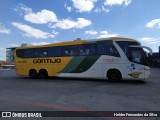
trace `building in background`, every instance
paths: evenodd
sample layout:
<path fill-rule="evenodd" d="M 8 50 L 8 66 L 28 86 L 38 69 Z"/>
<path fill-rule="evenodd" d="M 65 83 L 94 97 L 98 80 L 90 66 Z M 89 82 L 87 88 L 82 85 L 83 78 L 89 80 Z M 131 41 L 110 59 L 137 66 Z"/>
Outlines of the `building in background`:
<path fill-rule="evenodd" d="M 159 47 L 159 52 L 156 52 L 151 55 L 149 55 L 148 59 L 149 57 L 149 63 L 151 66 L 152 67 L 159 67 L 160 69 L 160 45 Z"/>
<path fill-rule="evenodd" d="M 11 48 L 6 48 L 6 62 L 10 62 L 12 65 L 14 62 L 14 52 L 16 48 L 17 47 L 9 47 Z"/>
<path fill-rule="evenodd" d="M 10 62 L 8 63 L 14 64 L 14 52 L 17 47 L 9 47 L 11 48 L 6 48 L 6 62 Z M 31 46 L 31 44 L 25 43 L 24 43 L 20 45 L 22 46 L 20 47 Z"/>

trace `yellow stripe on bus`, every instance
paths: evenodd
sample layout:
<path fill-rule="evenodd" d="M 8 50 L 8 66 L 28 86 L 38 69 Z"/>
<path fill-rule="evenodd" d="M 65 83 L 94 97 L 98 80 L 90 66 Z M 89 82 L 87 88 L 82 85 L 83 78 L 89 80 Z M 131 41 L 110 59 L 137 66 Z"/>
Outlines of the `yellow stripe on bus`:
<path fill-rule="evenodd" d="M 46 60 L 43 58 L 31 58 L 25 59 L 17 58 L 16 63 L 17 68 L 24 68 L 22 69 L 17 69 L 18 73 L 24 73 L 22 74 L 28 76 L 29 74 L 29 70 L 32 69 L 36 69 L 37 72 L 39 72 L 39 70 L 44 68 L 45 69 L 48 71 L 48 76 L 57 76 L 59 73 L 59 71 L 62 71 L 67 64 L 71 61 L 72 57 L 54 57 L 50 58 L 47 58 Z M 56 58 L 60 59 L 60 63 L 54 62 Z M 19 67 L 22 66 L 24 67 Z M 50 61 L 51 60 L 53 61 Z"/>

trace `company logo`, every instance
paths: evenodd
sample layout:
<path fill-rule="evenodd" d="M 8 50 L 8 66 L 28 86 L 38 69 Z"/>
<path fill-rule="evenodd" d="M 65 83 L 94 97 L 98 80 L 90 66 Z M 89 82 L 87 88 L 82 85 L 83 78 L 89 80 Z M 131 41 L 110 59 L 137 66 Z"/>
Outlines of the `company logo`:
<path fill-rule="evenodd" d="M 132 73 L 127 75 L 129 75 L 133 78 L 139 78 L 140 74 L 143 74 L 140 72 L 136 72 Z"/>
<path fill-rule="evenodd" d="M 40 112 L 36 113 L 38 112 L 2 112 L 2 117 L 9 117 L 7 118 L 12 117 L 42 117 L 41 113 Z"/>
<path fill-rule="evenodd" d="M 11 117 L 11 112 L 2 112 L 2 117 Z"/>
<path fill-rule="evenodd" d="M 35 59 L 34 58 L 33 63 L 61 63 L 61 59 L 57 58 L 55 59 Z"/>

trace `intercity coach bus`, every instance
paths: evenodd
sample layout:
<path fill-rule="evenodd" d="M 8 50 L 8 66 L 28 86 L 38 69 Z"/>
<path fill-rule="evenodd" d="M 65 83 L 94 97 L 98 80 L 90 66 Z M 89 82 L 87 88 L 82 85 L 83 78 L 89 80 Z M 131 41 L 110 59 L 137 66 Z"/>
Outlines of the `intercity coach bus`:
<path fill-rule="evenodd" d="M 150 48 L 143 46 L 136 40 L 128 38 L 116 37 L 111 37 L 107 38 L 88 40 L 76 40 L 45 45 L 37 46 L 33 46 L 19 47 L 16 49 L 14 54 L 15 58 L 15 62 L 16 74 L 22 76 L 29 76 L 33 78 L 46 78 L 49 76 L 64 77 L 87 78 L 92 78 L 107 79 L 113 81 L 117 81 L 122 79 L 143 80 L 147 79 L 150 74 L 150 69 L 147 62 L 147 55 L 143 49 L 145 48 L 152 52 Z"/>

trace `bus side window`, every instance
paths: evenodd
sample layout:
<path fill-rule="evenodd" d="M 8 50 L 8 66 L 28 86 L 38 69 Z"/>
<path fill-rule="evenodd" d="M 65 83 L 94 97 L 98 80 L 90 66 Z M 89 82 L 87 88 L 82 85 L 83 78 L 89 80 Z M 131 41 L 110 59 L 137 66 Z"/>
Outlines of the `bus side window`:
<path fill-rule="evenodd" d="M 113 56 L 120 57 L 120 56 L 116 48 L 114 48 L 116 47 L 112 45 L 110 46 L 109 47 L 109 53 L 108 54 Z"/>
<path fill-rule="evenodd" d="M 87 44 L 83 45 L 80 45 L 79 48 L 79 55 L 83 56 L 84 55 L 95 55 L 96 53 L 96 49 L 95 51 L 96 47 L 95 44 Z"/>
<path fill-rule="evenodd" d="M 86 55 L 89 55 L 90 51 L 88 47 L 86 50 Z"/>
<path fill-rule="evenodd" d="M 34 58 L 35 57 L 34 52 L 35 52 L 34 49 L 25 49 L 25 58 Z"/>
<path fill-rule="evenodd" d="M 85 55 L 84 46 L 83 45 L 79 45 L 79 55 L 81 56 Z"/>
<path fill-rule="evenodd" d="M 96 45 L 95 44 L 91 44 L 90 49 L 90 55 L 96 55 Z"/>
<path fill-rule="evenodd" d="M 100 55 L 105 55 L 107 53 L 106 48 L 104 44 L 105 43 L 98 43 L 97 46 L 97 54 Z"/>
<path fill-rule="evenodd" d="M 24 58 L 25 56 L 25 50 L 23 49 L 20 49 L 16 50 L 16 56 L 20 58 Z"/>
<path fill-rule="evenodd" d="M 47 57 L 48 52 L 47 48 L 36 48 L 35 51 L 35 57 L 39 58 L 46 57 Z"/>
<path fill-rule="evenodd" d="M 80 57 L 81 55 L 85 55 L 85 54 L 82 48 L 81 50 L 80 48 L 79 53 Z"/>
<path fill-rule="evenodd" d="M 48 57 L 57 57 L 62 55 L 62 47 L 52 47 L 48 48 Z"/>
<path fill-rule="evenodd" d="M 117 57 L 121 57 L 120 56 L 117 50 L 114 45 L 110 42 L 100 42 L 102 43 L 98 43 L 97 46 L 97 54 L 100 55 L 109 55 Z"/>
<path fill-rule="evenodd" d="M 69 53 L 70 51 L 68 47 L 64 46 L 63 49 L 63 56 L 70 56 Z"/>
<path fill-rule="evenodd" d="M 79 46 L 64 46 L 63 49 L 63 56 L 75 56 L 79 55 L 78 50 Z"/>
<path fill-rule="evenodd" d="M 64 53 L 65 56 L 69 55 L 69 54 L 68 50 L 65 50 Z"/>

